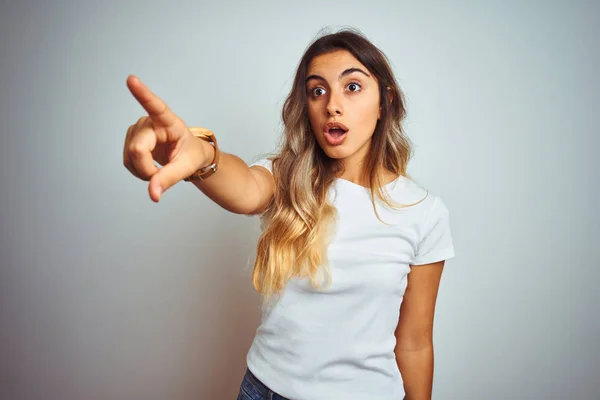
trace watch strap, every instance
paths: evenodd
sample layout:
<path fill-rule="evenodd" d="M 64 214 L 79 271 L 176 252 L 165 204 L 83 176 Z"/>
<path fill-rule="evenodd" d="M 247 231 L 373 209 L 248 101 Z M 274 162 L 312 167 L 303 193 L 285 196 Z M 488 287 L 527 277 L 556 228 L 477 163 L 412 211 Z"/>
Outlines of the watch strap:
<path fill-rule="evenodd" d="M 220 152 L 218 146 L 217 140 L 213 132 L 207 129 L 203 128 L 193 127 L 188 128 L 194 136 L 198 138 L 206 141 L 210 143 L 214 148 L 214 155 L 213 159 L 209 165 L 201 168 L 196 171 L 192 174 L 183 180 L 188 182 L 193 181 L 203 180 L 209 177 L 215 173 L 218 169 L 219 160 Z"/>

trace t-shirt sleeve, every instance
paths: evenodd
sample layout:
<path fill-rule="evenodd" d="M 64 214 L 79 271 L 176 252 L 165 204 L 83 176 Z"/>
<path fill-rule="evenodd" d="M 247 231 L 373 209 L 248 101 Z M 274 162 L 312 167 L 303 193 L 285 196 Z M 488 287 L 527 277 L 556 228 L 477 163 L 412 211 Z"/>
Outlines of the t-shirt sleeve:
<path fill-rule="evenodd" d="M 255 166 L 261 166 L 265 168 L 271 172 L 272 174 L 272 160 L 265 158 L 263 158 L 251 164 L 250 167 Z"/>
<path fill-rule="evenodd" d="M 412 265 L 420 265 L 427 264 L 449 259 L 455 256 L 453 242 L 450 227 L 449 210 L 437 195 L 434 199 L 421 231 L 420 240 L 417 247 L 417 253 L 413 260 Z"/>

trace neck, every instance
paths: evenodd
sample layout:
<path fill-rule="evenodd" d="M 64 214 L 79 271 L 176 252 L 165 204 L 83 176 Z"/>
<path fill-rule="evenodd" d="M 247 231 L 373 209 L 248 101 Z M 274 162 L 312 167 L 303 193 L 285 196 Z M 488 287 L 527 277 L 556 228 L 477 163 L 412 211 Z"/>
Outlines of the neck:
<path fill-rule="evenodd" d="M 371 142 L 372 139 L 367 141 L 358 151 L 346 158 L 340 160 L 343 167 L 343 172 L 337 177 L 343 179 L 344 179 L 359 185 L 369 187 L 368 176 L 369 175 L 363 176 L 364 164 L 370 148 Z"/>
<path fill-rule="evenodd" d="M 363 176 L 363 165 L 362 161 L 358 163 L 352 163 L 347 160 L 343 160 L 343 173 L 338 176 L 338 178 L 346 180 L 362 186 L 368 186 L 368 176 Z"/>
<path fill-rule="evenodd" d="M 368 173 L 363 175 L 364 163 L 366 159 L 366 155 L 361 157 L 360 158 L 358 152 L 353 155 L 340 161 L 343 167 L 343 172 L 338 177 L 339 179 L 343 179 L 364 187 L 370 187 L 370 183 L 369 181 L 370 177 Z M 382 177 L 382 185 L 386 185 L 399 177 L 392 172 L 386 169 L 381 171 Z"/>

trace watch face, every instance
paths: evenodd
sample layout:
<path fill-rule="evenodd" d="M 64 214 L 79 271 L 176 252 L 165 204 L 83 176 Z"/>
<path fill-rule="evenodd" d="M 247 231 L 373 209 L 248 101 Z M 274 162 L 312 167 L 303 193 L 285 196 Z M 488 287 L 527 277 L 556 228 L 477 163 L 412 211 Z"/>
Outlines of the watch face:
<path fill-rule="evenodd" d="M 197 137 L 210 143 L 215 149 L 215 156 L 211 165 L 205 167 L 197 171 L 187 178 L 184 179 L 188 181 L 197 180 L 201 180 L 206 178 L 210 176 L 217 171 L 218 165 L 218 159 L 219 153 L 217 145 L 217 141 L 215 136 L 213 132 L 208 129 L 199 127 L 188 127 L 193 136 Z"/>
<path fill-rule="evenodd" d="M 213 133 L 213 132 L 208 129 L 199 127 L 189 127 L 189 130 L 196 136 L 206 136 L 206 137 L 215 135 Z"/>

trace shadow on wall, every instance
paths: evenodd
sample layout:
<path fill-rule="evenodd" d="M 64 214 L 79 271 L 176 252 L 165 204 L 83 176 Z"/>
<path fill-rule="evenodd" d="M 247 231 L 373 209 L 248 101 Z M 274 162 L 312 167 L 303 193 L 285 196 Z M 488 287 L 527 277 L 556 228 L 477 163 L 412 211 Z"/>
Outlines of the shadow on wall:
<path fill-rule="evenodd" d="M 260 297 L 252 285 L 251 275 L 255 251 L 255 246 L 258 235 L 255 230 L 246 231 L 243 229 L 232 235 L 214 238 L 212 242 L 222 244 L 215 249 L 219 256 L 213 258 L 221 258 L 222 266 L 203 266 L 202 269 L 216 268 L 223 269 L 219 275 L 217 296 L 213 298 L 203 297 L 211 309 L 196 316 L 200 322 L 195 325 L 200 327 L 197 339 L 201 344 L 190 342 L 188 346 L 202 349 L 193 360 L 183 355 L 182 359 L 191 360 L 181 369 L 187 372 L 186 385 L 189 390 L 183 398 L 205 399 L 236 398 L 246 367 L 246 356 L 260 321 Z M 244 258 L 244 262 L 240 265 L 240 258 Z M 206 315 L 211 316 L 207 321 Z M 251 226 L 257 221 L 252 221 Z M 222 228 L 219 233 L 224 233 Z"/>

